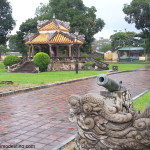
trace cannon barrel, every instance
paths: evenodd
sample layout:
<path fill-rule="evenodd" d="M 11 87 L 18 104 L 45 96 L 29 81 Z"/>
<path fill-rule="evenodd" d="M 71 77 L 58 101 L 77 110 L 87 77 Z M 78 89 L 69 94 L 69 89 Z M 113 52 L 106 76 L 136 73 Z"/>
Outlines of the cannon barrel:
<path fill-rule="evenodd" d="M 112 92 L 116 91 L 120 91 L 122 88 L 122 86 L 114 81 L 115 80 L 110 79 L 106 74 L 101 74 L 97 76 L 97 83 L 100 87 L 101 86 L 105 87 L 108 91 Z"/>

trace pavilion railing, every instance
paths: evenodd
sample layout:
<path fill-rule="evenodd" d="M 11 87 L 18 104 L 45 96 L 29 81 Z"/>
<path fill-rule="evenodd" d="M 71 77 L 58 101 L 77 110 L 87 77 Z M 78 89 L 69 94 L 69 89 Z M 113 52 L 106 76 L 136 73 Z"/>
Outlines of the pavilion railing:
<path fill-rule="evenodd" d="M 51 57 L 51 61 L 54 62 L 74 62 L 78 61 L 78 63 L 84 63 L 90 61 L 92 61 L 96 63 L 96 64 L 99 68 L 108 69 L 108 64 L 102 61 L 100 61 L 92 57 Z"/>

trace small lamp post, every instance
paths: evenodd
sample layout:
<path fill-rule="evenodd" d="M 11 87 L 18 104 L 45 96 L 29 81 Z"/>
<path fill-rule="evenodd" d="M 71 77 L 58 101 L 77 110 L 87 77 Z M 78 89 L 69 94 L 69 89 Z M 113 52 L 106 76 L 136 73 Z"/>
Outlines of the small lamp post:
<path fill-rule="evenodd" d="M 78 58 L 76 58 L 76 62 L 75 67 L 76 74 L 78 74 Z"/>
<path fill-rule="evenodd" d="M 75 54 L 77 54 L 76 58 L 75 67 L 75 71 L 77 75 L 78 73 L 78 53 Z M 75 44 L 77 41 L 77 37 L 79 33 L 79 32 L 78 28 L 75 32 L 75 37 L 76 35 L 75 40 Z"/>

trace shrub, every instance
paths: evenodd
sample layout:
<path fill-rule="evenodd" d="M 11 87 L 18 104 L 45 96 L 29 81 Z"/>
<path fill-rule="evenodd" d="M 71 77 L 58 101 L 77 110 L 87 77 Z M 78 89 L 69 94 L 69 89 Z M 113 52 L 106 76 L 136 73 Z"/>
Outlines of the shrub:
<path fill-rule="evenodd" d="M 36 66 L 38 66 L 40 71 L 45 71 L 46 70 L 49 63 L 50 63 L 50 59 L 49 55 L 43 52 L 41 52 L 37 53 L 34 57 L 34 62 Z"/>
<path fill-rule="evenodd" d="M 5 66 L 10 66 L 19 62 L 20 60 L 20 58 L 18 56 L 14 55 L 10 55 L 6 56 L 3 62 Z"/>
<path fill-rule="evenodd" d="M 89 54 L 84 53 L 80 55 L 82 56 L 80 57 L 89 57 Z"/>
<path fill-rule="evenodd" d="M 83 65 L 88 66 L 94 66 L 95 64 L 95 62 L 90 61 L 88 62 L 87 62 Z"/>
<path fill-rule="evenodd" d="M 100 57 L 97 57 L 96 60 L 100 61 L 104 61 L 104 59 Z"/>

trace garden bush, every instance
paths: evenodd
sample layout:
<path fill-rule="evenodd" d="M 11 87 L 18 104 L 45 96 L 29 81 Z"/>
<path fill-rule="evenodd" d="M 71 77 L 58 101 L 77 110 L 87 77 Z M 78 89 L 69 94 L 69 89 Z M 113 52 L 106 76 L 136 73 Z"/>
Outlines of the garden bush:
<path fill-rule="evenodd" d="M 89 54 L 85 53 L 81 54 L 81 57 L 89 57 Z"/>
<path fill-rule="evenodd" d="M 87 62 L 83 65 L 88 66 L 94 66 L 95 64 L 95 62 L 91 61 Z"/>
<path fill-rule="evenodd" d="M 104 59 L 100 57 L 97 57 L 96 60 L 100 61 L 104 61 Z"/>
<path fill-rule="evenodd" d="M 14 55 L 10 55 L 6 56 L 3 62 L 5 66 L 10 66 L 19 62 L 20 60 L 20 58 L 18 56 Z"/>
<path fill-rule="evenodd" d="M 43 52 L 41 52 L 37 53 L 34 57 L 34 61 L 35 65 L 39 67 L 39 69 L 41 72 L 46 71 L 47 68 L 50 62 L 50 58 L 49 55 Z"/>

